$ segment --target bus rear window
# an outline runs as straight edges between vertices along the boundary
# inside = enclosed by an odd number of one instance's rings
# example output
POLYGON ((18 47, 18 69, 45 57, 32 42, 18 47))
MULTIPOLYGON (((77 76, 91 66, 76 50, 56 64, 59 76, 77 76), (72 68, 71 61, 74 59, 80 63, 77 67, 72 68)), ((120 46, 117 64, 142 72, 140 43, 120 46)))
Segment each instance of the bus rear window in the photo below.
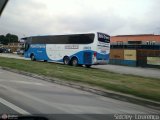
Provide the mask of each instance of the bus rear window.
POLYGON ((98 33, 98 41, 108 43, 110 43, 110 36, 106 35, 107 34, 98 33))

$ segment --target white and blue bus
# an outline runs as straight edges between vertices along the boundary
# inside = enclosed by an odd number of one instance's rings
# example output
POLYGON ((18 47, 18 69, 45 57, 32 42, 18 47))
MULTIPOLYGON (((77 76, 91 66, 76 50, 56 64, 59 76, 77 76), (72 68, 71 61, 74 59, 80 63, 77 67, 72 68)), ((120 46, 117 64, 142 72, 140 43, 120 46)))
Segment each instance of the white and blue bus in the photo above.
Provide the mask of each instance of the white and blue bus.
POLYGON ((93 33, 77 34, 59 35, 39 36, 35 36, 23 38, 21 38, 25 40, 25 49, 24 56, 27 58, 31 58, 31 60, 36 61, 34 60, 40 61, 57 62, 61 62, 68 65, 69 64, 74 66, 81 65, 85 65, 86 67, 90 67, 91 65, 100 64, 106 64, 109 62, 110 44, 110 36, 106 34, 98 32, 93 33))

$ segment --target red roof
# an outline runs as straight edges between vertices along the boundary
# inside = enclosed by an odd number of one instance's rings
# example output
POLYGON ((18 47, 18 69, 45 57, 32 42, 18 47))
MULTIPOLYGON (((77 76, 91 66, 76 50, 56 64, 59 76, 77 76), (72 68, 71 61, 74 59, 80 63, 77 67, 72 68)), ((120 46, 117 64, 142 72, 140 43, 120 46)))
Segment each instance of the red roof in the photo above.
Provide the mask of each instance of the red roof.
POLYGON ((122 35, 112 36, 111 39, 111 43, 119 41, 127 42, 130 41, 153 41, 160 42, 160 35, 148 34, 140 34, 136 35, 122 35))

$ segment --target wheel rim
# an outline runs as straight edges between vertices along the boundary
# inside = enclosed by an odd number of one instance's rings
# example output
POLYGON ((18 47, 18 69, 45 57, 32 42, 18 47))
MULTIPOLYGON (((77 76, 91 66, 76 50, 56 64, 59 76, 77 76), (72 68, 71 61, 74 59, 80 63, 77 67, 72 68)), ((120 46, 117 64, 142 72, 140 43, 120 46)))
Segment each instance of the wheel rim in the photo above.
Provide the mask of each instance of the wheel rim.
POLYGON ((67 64, 68 64, 68 60, 65 60, 64 63, 67 64))
POLYGON ((78 62, 75 58, 72 63, 73 66, 77 66, 78 62))
POLYGON ((64 59, 64 64, 68 65, 69 63, 69 59, 67 58, 64 59))

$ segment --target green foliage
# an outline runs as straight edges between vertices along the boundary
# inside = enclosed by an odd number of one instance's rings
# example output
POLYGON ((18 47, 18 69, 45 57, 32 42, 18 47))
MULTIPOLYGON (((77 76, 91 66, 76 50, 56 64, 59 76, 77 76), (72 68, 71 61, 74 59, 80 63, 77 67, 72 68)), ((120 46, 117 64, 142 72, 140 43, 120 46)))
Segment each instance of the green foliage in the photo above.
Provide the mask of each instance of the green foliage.
POLYGON ((6 36, 2 35, 0 35, 0 44, 8 45, 7 44, 9 43, 18 42, 18 37, 19 36, 8 33, 6 36))

